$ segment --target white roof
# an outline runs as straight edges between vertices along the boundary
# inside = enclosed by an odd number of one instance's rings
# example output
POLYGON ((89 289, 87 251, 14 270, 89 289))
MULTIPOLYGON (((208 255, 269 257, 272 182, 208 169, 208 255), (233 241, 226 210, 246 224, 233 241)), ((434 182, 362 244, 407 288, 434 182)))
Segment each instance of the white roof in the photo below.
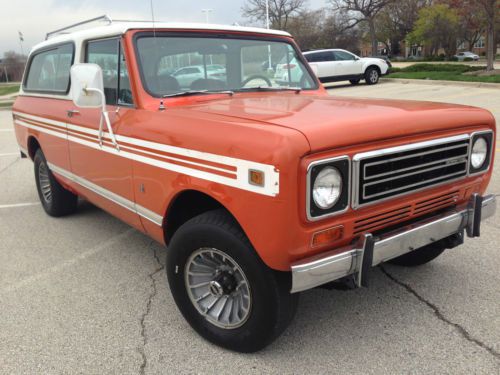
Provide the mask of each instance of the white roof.
POLYGON ((93 27, 71 32, 57 34, 42 42, 34 46, 31 50, 36 50, 43 47, 67 41, 73 41, 77 42, 89 39, 96 38, 120 35, 129 30, 137 29, 154 30, 197 30, 201 31, 206 30, 215 30, 235 32, 257 33, 262 34, 284 36, 290 36, 290 34, 283 31, 260 28, 212 24, 198 23, 173 23, 155 22, 153 27, 153 23, 149 21, 145 22, 135 21, 114 21, 107 25, 93 27))

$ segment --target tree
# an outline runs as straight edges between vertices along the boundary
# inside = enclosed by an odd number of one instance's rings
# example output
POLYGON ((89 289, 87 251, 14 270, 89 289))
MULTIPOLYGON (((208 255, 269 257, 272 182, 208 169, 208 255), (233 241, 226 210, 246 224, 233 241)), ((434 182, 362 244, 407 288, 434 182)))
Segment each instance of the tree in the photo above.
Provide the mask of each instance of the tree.
POLYGON ((455 9, 459 17, 459 40, 466 43, 469 50, 472 50, 474 45, 480 40, 486 30, 486 20, 484 12, 477 10, 481 9, 478 0, 441 0, 440 3, 447 4, 450 8, 455 9))
POLYGON ((489 71, 494 70, 494 63, 496 52, 496 43, 495 32, 496 22, 498 21, 500 10, 500 0, 477 0, 477 1, 485 15, 487 22, 486 32, 487 34, 487 70, 489 71))
POLYGON ((333 7, 333 10, 344 14, 346 20, 346 24, 344 30, 352 28, 362 22, 368 23, 369 32, 372 48, 372 55, 377 55, 378 45, 375 23, 376 17, 386 6, 395 2, 395 0, 329 0, 333 7))
POLYGON ((454 55, 456 51, 459 26, 459 16, 455 10, 444 4, 437 4, 432 6, 423 8, 419 11, 418 21, 416 21, 414 30, 409 35, 408 41, 417 44, 424 43, 430 50, 432 55, 437 54, 439 48, 443 48, 447 57, 450 58, 454 55))
POLYGON ((384 43, 390 55, 398 55, 400 52, 400 43, 405 40, 408 34, 412 31, 418 16, 418 12, 424 7, 429 5, 430 1, 428 0, 401 0, 390 4, 383 9, 376 18, 377 38, 380 42, 384 43))
POLYGON ((327 20, 323 9, 317 10, 304 10, 300 12, 295 16, 290 18, 287 24, 286 31, 293 35, 297 43, 301 48, 303 50, 325 48, 325 32, 327 20))
MULTIPOLYGON (((283 30, 287 28, 289 20, 293 16, 298 14, 305 9, 308 2, 308 0, 269 0, 269 17, 272 28, 283 30)), ((243 16, 249 19, 259 21, 265 24, 266 20, 266 0, 247 0, 242 9, 243 16)))

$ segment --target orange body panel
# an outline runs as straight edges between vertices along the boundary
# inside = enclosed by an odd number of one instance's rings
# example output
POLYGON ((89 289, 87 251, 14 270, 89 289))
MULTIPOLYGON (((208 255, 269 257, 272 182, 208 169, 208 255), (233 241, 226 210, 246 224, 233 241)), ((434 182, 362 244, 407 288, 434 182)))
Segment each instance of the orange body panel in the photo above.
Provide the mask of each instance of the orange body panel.
MULTIPOLYGON (((350 243, 355 236, 355 221, 362 217, 380 215, 409 205, 417 216, 414 204, 452 193, 456 203, 464 202, 474 193, 484 193, 490 178, 492 167, 487 173, 356 210, 349 209, 346 213, 327 219, 311 222, 307 221, 305 204, 307 166, 313 161, 343 155, 353 156, 360 152, 488 129, 495 129, 494 119, 487 111, 470 107, 431 103, 333 98, 322 88, 312 92, 239 93, 230 98, 225 95, 212 95, 165 99, 165 111, 159 110, 160 99, 151 97, 142 87, 132 42, 133 32, 127 32, 123 39, 134 99, 135 108, 122 108, 110 116, 114 132, 119 138, 121 156, 114 153, 108 137, 104 141, 110 152, 99 150, 97 136, 69 128, 70 136, 91 142, 94 147, 16 125, 18 141, 26 149, 28 137, 36 137, 49 161, 131 202, 152 215, 168 220, 169 207, 179 194, 187 190, 195 190, 208 195, 224 206, 238 221, 263 261, 273 269, 288 271, 294 261, 350 243), (273 166, 279 174, 279 193, 275 196, 262 194, 221 183, 217 179, 233 179, 237 169, 226 158, 273 166), (337 243, 313 248, 311 242, 314 233, 340 225, 344 227, 343 236, 337 243), (198 155, 172 153, 171 147, 221 156, 220 161, 202 160, 198 155), (216 176, 211 180, 197 176, 206 172, 216 176), (191 175, 173 169, 195 168, 191 175), (159 167, 162 163, 168 163, 168 168, 159 167)), ((80 110, 81 114, 68 120, 65 111, 76 107, 68 100, 22 96, 16 100, 14 111, 20 114, 30 114, 71 124, 78 127, 96 130, 99 122, 99 109, 80 110)), ((165 242, 162 226, 89 190, 70 180, 56 174, 66 185, 128 223, 145 232, 158 241, 165 242)))

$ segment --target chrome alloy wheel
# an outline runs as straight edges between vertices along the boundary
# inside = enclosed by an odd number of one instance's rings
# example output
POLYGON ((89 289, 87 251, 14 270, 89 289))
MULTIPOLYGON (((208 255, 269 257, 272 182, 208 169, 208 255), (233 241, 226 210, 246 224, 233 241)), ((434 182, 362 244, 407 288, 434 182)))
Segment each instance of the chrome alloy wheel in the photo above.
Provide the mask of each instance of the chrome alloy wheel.
POLYGON ((218 327, 226 329, 233 329, 242 326, 249 317, 251 309, 251 296, 249 283, 243 271, 233 259, 222 251, 211 248, 200 248, 191 255, 185 264, 185 285, 191 301, 200 314, 204 316, 206 320, 218 327))
POLYGON ((52 193, 49 175, 49 171, 48 168, 45 163, 44 164, 43 162, 39 164, 38 171, 38 176, 40 188, 41 191, 44 199, 46 203, 50 203, 52 199, 52 193))
POLYGON ((376 83, 378 81, 379 75, 377 70, 374 69, 370 72, 369 77, 369 78, 372 83, 376 83))

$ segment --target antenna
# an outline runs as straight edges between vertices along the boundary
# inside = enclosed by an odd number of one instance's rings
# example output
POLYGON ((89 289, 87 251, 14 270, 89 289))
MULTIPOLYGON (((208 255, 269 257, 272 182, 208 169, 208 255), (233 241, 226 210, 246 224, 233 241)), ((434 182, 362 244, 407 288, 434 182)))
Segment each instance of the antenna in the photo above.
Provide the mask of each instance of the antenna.
POLYGON ((154 38, 156 38, 156 33, 155 22, 154 9, 153 0, 150 0, 150 4, 152 20, 153 32, 154 38))

